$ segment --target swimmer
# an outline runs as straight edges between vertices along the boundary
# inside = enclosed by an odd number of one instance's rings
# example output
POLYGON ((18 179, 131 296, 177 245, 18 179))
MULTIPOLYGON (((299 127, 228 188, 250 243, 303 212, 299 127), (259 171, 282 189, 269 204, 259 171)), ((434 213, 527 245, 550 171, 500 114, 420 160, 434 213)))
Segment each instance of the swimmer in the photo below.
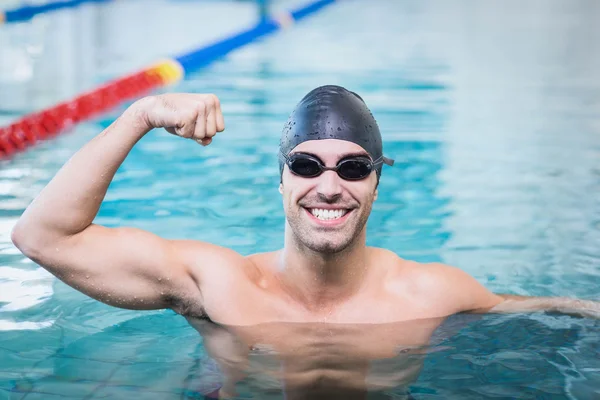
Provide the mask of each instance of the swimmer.
POLYGON ((283 249, 245 256, 218 245, 190 240, 168 240, 142 230, 127 227, 109 228, 93 223, 113 176, 136 143, 153 128, 163 128, 172 134, 207 146, 226 128, 218 97, 211 94, 162 94, 137 100, 111 125, 79 150, 63 167, 25 211, 12 231, 12 240, 22 253, 70 286, 99 301, 117 307, 136 310, 171 309, 186 318, 204 337, 204 346, 224 372, 222 387, 212 395, 216 398, 235 397, 238 382, 264 390, 283 390, 286 399, 364 399, 367 391, 408 386, 418 375, 423 362, 406 355, 417 355, 446 317, 459 313, 518 312, 549 311, 599 318, 600 303, 566 298, 539 298, 493 293, 459 268, 438 263, 419 263, 401 258, 389 250, 366 246, 366 223, 378 194, 379 178, 394 162, 383 155, 383 142, 377 123, 360 96, 339 86, 322 86, 311 91, 299 102, 283 129, 279 149, 280 191, 286 218, 283 249))

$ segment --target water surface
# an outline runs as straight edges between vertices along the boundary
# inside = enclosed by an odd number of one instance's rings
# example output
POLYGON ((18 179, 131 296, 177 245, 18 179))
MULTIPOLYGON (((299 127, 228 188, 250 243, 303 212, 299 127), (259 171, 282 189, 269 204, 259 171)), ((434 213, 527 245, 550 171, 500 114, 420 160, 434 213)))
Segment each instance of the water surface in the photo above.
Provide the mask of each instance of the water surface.
MULTIPOLYGON (((110 226, 136 226, 166 237, 204 240, 230 247, 243 254, 274 250, 282 245, 284 216, 278 191, 277 142, 288 114, 304 93, 321 84, 340 84, 359 93, 370 106, 383 132, 386 155, 397 160, 395 167, 384 167, 379 193, 368 227, 368 245, 385 247, 415 261, 441 261, 464 269, 493 291, 534 296, 569 296, 598 300, 600 276, 600 75, 598 4, 593 1, 479 1, 393 1, 342 1, 296 27, 241 50, 170 90, 216 93, 222 101, 227 127, 206 149, 156 130, 137 144, 115 177, 96 222, 110 226)), ((121 110, 0 164, 0 344, 0 396, 19 399, 131 397, 142 398, 193 398, 222 379, 196 331, 172 311, 134 312, 107 307, 76 292, 21 256, 10 242, 10 230, 27 205, 70 156, 118 115, 121 110)), ((557 315, 486 316, 444 336, 424 359, 418 379, 409 385, 415 399, 517 398, 590 399, 600 396, 599 322, 557 315)), ((142 56, 121 54, 123 64, 131 65, 142 56)), ((247 398, 265 398, 265 392, 246 390, 247 398)), ((61 44, 60 35, 46 39, 61 44)), ((175 30, 173 40, 186 33, 175 30)), ((383 390, 390 397, 396 388, 383 390)))

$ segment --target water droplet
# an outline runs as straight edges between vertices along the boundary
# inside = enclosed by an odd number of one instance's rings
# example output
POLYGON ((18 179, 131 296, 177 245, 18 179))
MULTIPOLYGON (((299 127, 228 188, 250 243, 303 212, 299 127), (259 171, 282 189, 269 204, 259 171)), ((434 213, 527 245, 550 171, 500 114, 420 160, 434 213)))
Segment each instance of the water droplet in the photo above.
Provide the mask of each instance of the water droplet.
POLYGON ((91 277, 88 275, 85 276, 87 280, 88 279, 91 277))

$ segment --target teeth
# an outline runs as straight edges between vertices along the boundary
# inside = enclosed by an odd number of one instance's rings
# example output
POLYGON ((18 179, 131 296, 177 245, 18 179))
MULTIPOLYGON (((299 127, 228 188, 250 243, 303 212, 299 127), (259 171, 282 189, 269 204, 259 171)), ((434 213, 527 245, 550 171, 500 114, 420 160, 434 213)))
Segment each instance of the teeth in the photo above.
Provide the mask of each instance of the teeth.
POLYGON ((347 212, 347 210, 341 209, 334 210, 316 209, 310 209, 311 213, 317 218, 321 220, 327 220, 338 219, 344 216, 347 212))

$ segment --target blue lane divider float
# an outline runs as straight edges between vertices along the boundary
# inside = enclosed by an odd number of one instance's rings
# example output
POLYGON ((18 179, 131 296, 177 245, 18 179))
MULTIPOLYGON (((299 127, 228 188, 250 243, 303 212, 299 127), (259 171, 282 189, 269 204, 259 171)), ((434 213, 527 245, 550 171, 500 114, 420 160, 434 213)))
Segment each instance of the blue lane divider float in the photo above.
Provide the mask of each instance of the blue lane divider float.
MULTIPOLYGON (((163 59, 140 71, 113 80, 74 98, 40 111, 22 117, 11 125, 0 128, 0 159, 10 156, 18 151, 22 151, 45 139, 64 132, 74 125, 88 120, 111 110, 116 106, 127 101, 131 101, 160 87, 170 85, 184 78, 185 74, 192 73, 234 50, 255 41, 265 35, 290 26, 295 22, 316 12, 327 5, 334 3, 337 0, 319 0, 290 12, 285 12, 263 19, 253 27, 208 46, 174 58, 163 59)), ((107 0, 90 0, 94 1, 109 1, 107 0)))
POLYGON ((113 0, 66 0, 64 1, 54 1, 38 5, 31 5, 4 11, 0 11, 0 24, 7 23, 24 22, 30 20, 37 15, 62 9, 73 8, 85 3, 98 3, 111 1, 113 0))
POLYGON ((337 1, 335 0, 320 0, 299 8, 290 12, 284 12, 261 21, 253 27, 200 49, 174 58, 174 60, 180 64, 185 73, 190 73, 202 68, 233 50, 241 47, 277 30, 286 28, 294 22, 302 19, 318 11, 322 8, 337 1))

